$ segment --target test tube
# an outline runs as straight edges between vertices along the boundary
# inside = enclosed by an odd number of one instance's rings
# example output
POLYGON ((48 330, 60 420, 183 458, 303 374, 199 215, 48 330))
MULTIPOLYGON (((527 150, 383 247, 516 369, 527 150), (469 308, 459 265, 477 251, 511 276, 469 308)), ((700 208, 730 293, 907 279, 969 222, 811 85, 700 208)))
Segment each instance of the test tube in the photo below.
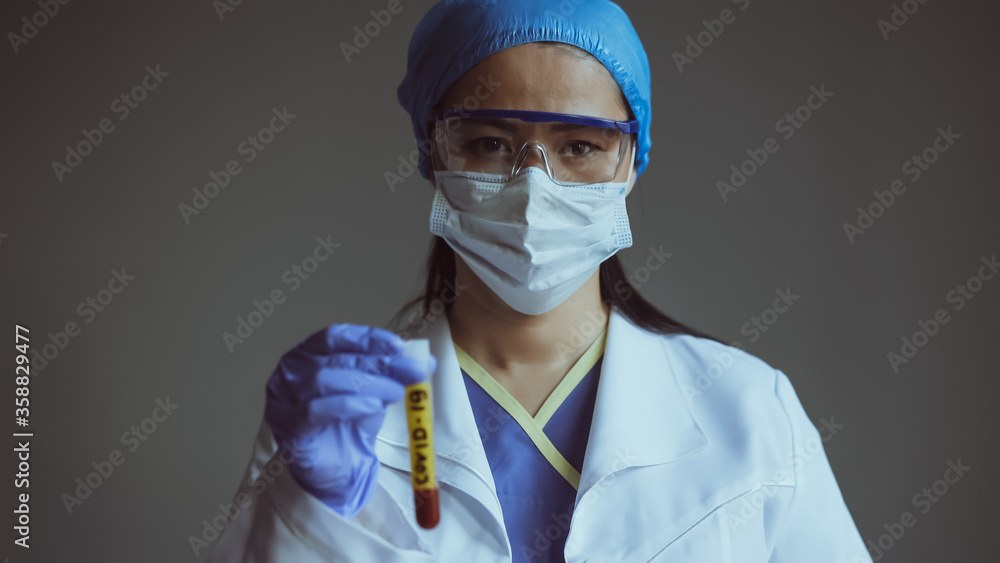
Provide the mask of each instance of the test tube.
MULTIPOLYGON (((419 525, 426 529, 432 529, 438 524, 440 517, 438 492, 435 471, 435 461, 433 437, 433 415, 429 374, 426 382, 407 386, 404 400, 406 408, 411 462, 411 478, 414 495, 416 518, 419 525)), ((430 367, 430 342, 426 339, 412 339, 404 342, 403 355, 423 360, 425 366, 430 367)))

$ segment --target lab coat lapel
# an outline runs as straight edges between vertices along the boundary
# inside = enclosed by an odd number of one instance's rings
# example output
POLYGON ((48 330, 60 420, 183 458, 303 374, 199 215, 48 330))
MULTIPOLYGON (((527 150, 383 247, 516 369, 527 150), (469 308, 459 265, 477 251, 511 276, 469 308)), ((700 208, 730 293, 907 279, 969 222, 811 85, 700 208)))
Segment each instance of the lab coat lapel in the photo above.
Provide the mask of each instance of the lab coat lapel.
POLYGON ((627 467, 659 465, 679 460, 707 446, 708 440, 696 421, 673 371, 667 354, 664 336, 640 329, 616 310, 612 310, 591 428, 577 498, 578 505, 600 480, 627 467))
MULTIPOLYGON (((612 495, 602 495, 602 480, 625 468, 665 464, 685 458, 707 446, 708 440, 693 416, 669 360, 664 336, 647 332, 637 327, 616 311, 612 309, 593 416, 570 533, 567 539, 567 552, 594 553, 603 541, 594 531, 600 529, 607 516, 606 508, 622 509, 612 495)), ((432 352, 440 363, 431 381, 433 402, 437 477, 439 482, 451 486, 472 498, 486 509, 495 520, 491 534, 505 537, 503 519, 492 475, 459 366, 446 316, 441 315, 414 337, 430 339, 432 352)), ((375 451, 383 464, 410 474, 407 421, 403 401, 389 404, 375 451)))

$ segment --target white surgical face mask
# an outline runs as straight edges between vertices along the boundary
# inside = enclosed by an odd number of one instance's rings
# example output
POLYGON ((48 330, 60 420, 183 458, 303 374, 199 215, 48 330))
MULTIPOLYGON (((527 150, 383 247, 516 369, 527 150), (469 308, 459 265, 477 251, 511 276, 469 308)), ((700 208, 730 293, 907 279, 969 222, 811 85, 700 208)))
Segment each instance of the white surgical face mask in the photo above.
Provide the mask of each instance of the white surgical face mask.
POLYGON ((540 168, 530 167, 504 183, 498 181, 502 176, 467 172, 435 171, 436 187, 430 220, 430 231, 446 240, 488 287, 511 307, 524 314, 537 315, 551 310, 563 302, 588 280, 604 260, 633 243, 625 204, 628 181, 562 186, 557 184, 540 168))

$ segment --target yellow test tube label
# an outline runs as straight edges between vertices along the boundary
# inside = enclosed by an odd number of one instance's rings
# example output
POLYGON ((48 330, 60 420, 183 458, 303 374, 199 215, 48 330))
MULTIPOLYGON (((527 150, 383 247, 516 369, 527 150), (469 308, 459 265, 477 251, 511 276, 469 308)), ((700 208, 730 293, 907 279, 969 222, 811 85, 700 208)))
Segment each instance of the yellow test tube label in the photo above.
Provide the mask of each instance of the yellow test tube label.
POLYGON ((437 488, 435 472, 435 462, 433 438, 433 422, 430 383, 426 382, 407 386, 405 399, 410 445, 412 477, 412 485, 415 490, 428 490, 437 488))

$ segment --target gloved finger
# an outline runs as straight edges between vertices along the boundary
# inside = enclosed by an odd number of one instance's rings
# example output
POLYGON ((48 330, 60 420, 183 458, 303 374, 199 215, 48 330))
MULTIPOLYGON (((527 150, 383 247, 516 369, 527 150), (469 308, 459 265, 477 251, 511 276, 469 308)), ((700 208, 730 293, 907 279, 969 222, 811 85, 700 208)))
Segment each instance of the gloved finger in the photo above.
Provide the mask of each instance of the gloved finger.
POLYGON ((402 338, 391 331, 377 327, 348 324, 335 324, 310 336, 297 347, 301 353, 315 357, 328 355, 334 352, 353 352, 371 354, 385 354, 391 356, 397 356, 402 350, 402 338))
POLYGON ((404 388, 402 384, 384 375, 365 373, 354 369, 334 368, 324 368, 317 372, 315 383, 315 396, 327 396, 345 393, 377 397, 385 402, 393 402, 402 399, 404 392, 404 388))
POLYGON ((286 372, 282 376, 289 388, 298 387, 298 383, 307 383, 310 377, 324 367, 330 367, 353 368, 370 374, 384 373, 391 359, 390 355, 384 354, 350 353, 334 353, 321 357, 309 355, 294 350, 282 356, 278 366, 286 372))
MULTIPOLYGON (((398 356, 402 349, 402 338, 391 332, 377 327, 343 324, 331 326, 314 334, 283 356, 268 382, 268 393, 292 403, 314 396, 312 383, 319 366, 326 365, 332 367, 340 366, 357 368, 368 373, 386 373, 388 365, 398 356), (331 352, 325 343, 330 333, 353 338, 360 338, 364 334, 369 334, 368 347, 377 351, 359 352, 331 352)), ((414 381, 412 377, 402 374, 402 382, 414 381)))
POLYGON ((277 395, 289 398, 298 397, 309 394, 301 389, 304 384, 308 384, 320 365, 334 366, 346 364, 350 366, 351 360, 349 356, 332 361, 338 354, 354 354, 354 366, 370 373, 383 372, 388 362, 402 351, 402 339, 397 335, 382 328, 345 324, 331 326, 315 333, 287 353, 282 356, 269 384, 269 389, 277 395), (360 347, 368 349, 352 352, 348 349, 360 347), (330 347, 331 338, 341 343, 330 347), (347 347, 341 351, 336 346, 347 347))
POLYGON ((340 423, 375 415, 383 415, 385 410, 383 401, 377 397, 343 394, 317 398, 301 405, 291 405, 275 401, 268 401, 265 406, 265 420, 273 427, 278 429, 281 434, 296 437, 311 432, 326 425, 340 423))
POLYGON ((384 374, 393 357, 388 354, 350 353, 338 353, 329 357, 326 363, 326 367, 352 368, 372 374, 384 374))
POLYGON ((437 362, 434 356, 430 354, 430 365, 425 365, 423 361, 419 359, 405 356, 396 357, 391 360, 387 372, 388 376, 405 386, 426 381, 430 375, 436 371, 437 362))
POLYGON ((322 364, 322 361, 301 352, 298 346, 282 356, 266 383, 267 395, 269 399, 273 397, 288 403, 295 404, 299 402, 299 397, 308 394, 301 391, 304 385, 308 388, 308 383, 322 364))

